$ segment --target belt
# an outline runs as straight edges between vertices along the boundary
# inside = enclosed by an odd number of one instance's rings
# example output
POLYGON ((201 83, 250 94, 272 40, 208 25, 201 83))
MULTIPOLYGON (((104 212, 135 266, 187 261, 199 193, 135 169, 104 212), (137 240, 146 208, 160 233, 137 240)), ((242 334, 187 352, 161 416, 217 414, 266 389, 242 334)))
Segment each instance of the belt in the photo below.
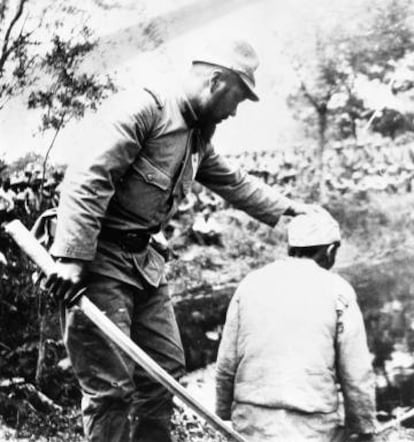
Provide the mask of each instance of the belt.
POLYGON ((99 237, 105 241, 111 242, 118 245, 122 250, 129 252, 133 252, 137 253, 143 251, 148 245, 151 238, 150 234, 144 231, 124 231, 110 228, 106 227, 102 227, 99 237))

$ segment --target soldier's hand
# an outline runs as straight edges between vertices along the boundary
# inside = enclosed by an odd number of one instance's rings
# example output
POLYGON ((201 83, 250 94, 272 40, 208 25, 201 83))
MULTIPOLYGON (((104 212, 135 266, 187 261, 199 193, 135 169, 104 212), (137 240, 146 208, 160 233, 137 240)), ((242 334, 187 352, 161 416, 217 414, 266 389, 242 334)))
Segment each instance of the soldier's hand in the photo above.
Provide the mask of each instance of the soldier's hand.
POLYGON ((285 215, 291 216, 295 216, 304 214, 308 214, 325 212, 327 211, 320 206, 316 204, 307 204, 299 202, 295 202, 293 201, 289 208, 285 211, 285 215))
POLYGON ((54 268, 45 281, 44 286, 52 295, 56 301, 62 301, 66 306, 70 307, 77 299, 77 295, 84 281, 85 271, 85 261, 70 259, 63 259, 55 263, 54 268))

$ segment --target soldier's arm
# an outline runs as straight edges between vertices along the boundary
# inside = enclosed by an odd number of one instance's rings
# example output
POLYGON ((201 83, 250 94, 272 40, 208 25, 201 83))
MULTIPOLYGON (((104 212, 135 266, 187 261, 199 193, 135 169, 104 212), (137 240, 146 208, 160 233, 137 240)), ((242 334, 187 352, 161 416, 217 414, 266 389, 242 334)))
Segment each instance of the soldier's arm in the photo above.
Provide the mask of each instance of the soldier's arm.
POLYGON ((253 217, 273 227, 278 221, 281 215, 294 215, 306 212, 307 205, 295 202, 284 196, 277 190, 267 185, 237 168, 230 167, 223 157, 218 154, 214 151, 213 147, 210 143, 201 162, 195 179, 211 190, 219 195, 239 209, 243 210, 253 217))

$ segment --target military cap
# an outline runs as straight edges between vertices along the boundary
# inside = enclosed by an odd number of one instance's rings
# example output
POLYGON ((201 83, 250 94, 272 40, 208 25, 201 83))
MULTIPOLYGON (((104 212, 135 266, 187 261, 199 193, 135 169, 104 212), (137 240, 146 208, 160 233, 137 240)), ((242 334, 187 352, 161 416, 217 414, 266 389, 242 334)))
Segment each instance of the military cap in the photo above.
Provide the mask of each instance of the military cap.
POLYGON ((194 63, 203 63, 223 67, 236 73, 245 85, 248 91, 248 98, 253 101, 260 100, 255 91, 255 78, 254 73, 260 63, 256 52, 252 46, 247 41, 240 39, 221 39, 218 41, 212 41, 191 61, 194 63))

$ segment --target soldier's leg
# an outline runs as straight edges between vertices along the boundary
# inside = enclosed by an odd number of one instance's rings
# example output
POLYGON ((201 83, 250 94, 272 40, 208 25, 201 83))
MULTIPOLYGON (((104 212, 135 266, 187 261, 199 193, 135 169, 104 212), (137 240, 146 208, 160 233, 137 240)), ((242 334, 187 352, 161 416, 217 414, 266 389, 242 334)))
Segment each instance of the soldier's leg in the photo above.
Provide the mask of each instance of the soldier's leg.
MULTIPOLYGON (((184 353, 174 312, 167 285, 163 285, 158 288, 146 287, 146 299, 136 300, 131 331, 131 337, 137 344, 163 368, 177 380, 185 373, 185 366, 184 353)), ((135 414, 137 418, 137 424, 133 440, 135 442, 170 442, 170 420, 172 412, 172 395, 137 365, 135 369, 134 378, 137 390, 133 398, 135 414)))
MULTIPOLYGON (((85 434, 89 442, 129 442, 131 432, 129 416, 130 407, 135 389, 133 378, 134 363, 93 324, 80 310, 75 308, 65 312, 63 324, 64 340, 75 373, 79 381, 82 391, 82 408, 85 434)), ((130 336, 134 299, 137 295, 138 289, 113 279, 98 275, 91 275, 85 295, 93 302, 119 327, 130 336)))

